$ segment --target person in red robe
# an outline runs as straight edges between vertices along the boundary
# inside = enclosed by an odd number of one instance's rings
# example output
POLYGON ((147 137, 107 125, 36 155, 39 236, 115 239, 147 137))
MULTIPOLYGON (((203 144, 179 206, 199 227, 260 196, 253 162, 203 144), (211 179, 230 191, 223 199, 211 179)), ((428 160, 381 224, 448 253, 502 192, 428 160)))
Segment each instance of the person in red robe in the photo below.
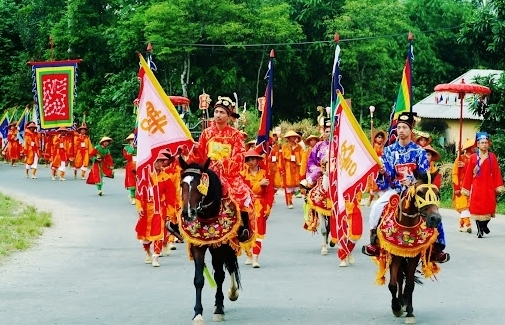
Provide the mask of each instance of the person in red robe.
MULTIPOLYGON (((429 173, 432 174, 440 170, 436 167, 435 163, 440 160, 441 156, 431 145, 427 145, 423 148, 425 149, 428 161, 430 164, 429 173)), ((442 175, 438 172, 434 179, 431 180, 432 183, 440 189, 441 187, 442 175)))
POLYGON ((245 146, 243 137, 239 130, 230 126, 228 123, 232 116, 236 116, 235 109, 235 103, 228 97, 219 96, 217 101, 214 106, 214 124, 203 131, 199 139, 198 145, 194 147, 190 160, 199 163, 203 165, 208 158, 211 158, 210 169, 217 174, 221 181, 223 190, 223 197, 228 196, 238 203, 241 210, 242 224, 239 230, 239 240, 243 243, 248 242, 253 238, 252 230, 256 221, 249 217, 254 214, 252 198, 253 196, 250 189, 241 177, 237 177, 242 169, 244 158, 245 146))
POLYGON ((469 197, 469 209, 472 219, 476 220, 477 232, 477 237, 481 238, 486 234, 490 233, 488 224, 491 219, 495 217, 496 207, 496 194, 505 191, 502 175, 499 167, 496 155, 489 151, 490 142, 488 133, 482 132, 478 132, 476 137, 478 150, 470 157, 463 184, 462 193, 469 197))

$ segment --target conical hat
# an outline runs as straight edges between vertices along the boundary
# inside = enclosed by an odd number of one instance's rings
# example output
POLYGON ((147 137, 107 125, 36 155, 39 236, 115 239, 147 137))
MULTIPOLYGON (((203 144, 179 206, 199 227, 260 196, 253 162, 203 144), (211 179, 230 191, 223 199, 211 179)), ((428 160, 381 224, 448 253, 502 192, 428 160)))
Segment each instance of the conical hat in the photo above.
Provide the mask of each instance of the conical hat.
POLYGON ((104 142, 108 141, 112 142, 113 141, 110 137, 104 136, 104 138, 103 136, 99 142, 101 144, 104 142))
POLYGON ((132 133, 125 139, 126 141, 130 140, 134 140, 135 136, 134 133, 132 133))
POLYGON ((57 132, 67 132, 68 131, 67 128, 63 127, 61 127, 57 129, 57 132))
POLYGON ((37 124, 36 126, 35 122, 32 121, 30 122, 26 125, 25 129, 33 128, 37 128, 37 124))
POLYGON ((81 130, 82 129, 88 130, 88 128, 86 124, 85 123, 81 123, 83 124, 78 128, 77 127, 77 131, 81 130))
POLYGON ((17 122, 13 122, 9 124, 8 127, 9 128, 13 127, 11 126, 16 126, 17 128, 17 122))
POLYGON ((171 158, 171 157, 168 152, 165 151, 165 150, 161 150, 163 151, 160 151, 156 159, 157 160, 167 160, 171 158))
POLYGON ((289 130, 283 137, 283 138, 296 137, 300 139, 301 141, 301 136, 294 131, 293 130, 289 130))
POLYGON ((249 158, 250 157, 254 157, 259 159, 263 159, 263 156, 258 153, 257 151, 252 148, 245 152, 244 155, 245 159, 249 158))
POLYGON ((253 145, 254 144, 255 145, 256 144, 256 140, 250 140, 250 141, 246 143, 249 145, 253 145))
POLYGON ((471 139, 467 139, 464 144, 462 148, 462 150, 465 150, 473 146, 475 146, 476 142, 475 140, 471 139))
POLYGON ((315 135, 309 135, 304 141, 305 144, 308 145, 309 141, 313 139, 316 139, 314 140, 319 141, 319 137, 315 135))
POLYGON ((426 145, 423 149, 432 154, 432 161, 436 161, 440 160, 440 154, 430 145, 426 145))

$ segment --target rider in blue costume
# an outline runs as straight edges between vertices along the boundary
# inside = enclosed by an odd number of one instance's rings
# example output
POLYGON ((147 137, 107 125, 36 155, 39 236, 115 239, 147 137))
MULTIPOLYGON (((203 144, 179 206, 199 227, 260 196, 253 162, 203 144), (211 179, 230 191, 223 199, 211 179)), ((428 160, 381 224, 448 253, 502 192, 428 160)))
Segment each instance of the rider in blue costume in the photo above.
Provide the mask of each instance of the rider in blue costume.
MULTIPOLYGON (((369 219, 370 233, 370 244, 362 247, 362 253, 371 256, 378 256, 380 251, 377 241, 376 231, 382 212, 392 195, 396 193, 400 194, 408 188, 415 180, 413 172, 416 170, 421 173, 425 173, 429 171, 429 163, 424 149, 411 140, 411 134, 415 121, 414 117, 418 114, 411 112, 403 112, 398 118, 397 126, 398 140, 385 148, 381 159, 383 163, 383 167, 377 180, 377 185, 381 191, 386 191, 372 206, 369 219)), ((436 242, 433 247, 432 251, 431 260, 442 263, 449 261, 450 257, 448 253, 443 252, 446 245, 445 236, 442 223, 438 227, 439 234, 436 242)))

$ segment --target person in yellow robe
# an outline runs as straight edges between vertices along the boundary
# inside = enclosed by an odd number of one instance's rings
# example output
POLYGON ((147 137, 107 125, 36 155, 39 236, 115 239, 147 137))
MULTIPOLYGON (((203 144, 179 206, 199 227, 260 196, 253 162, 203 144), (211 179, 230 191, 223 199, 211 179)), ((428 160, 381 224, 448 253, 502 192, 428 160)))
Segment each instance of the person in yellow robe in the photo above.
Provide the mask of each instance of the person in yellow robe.
POLYGON ((289 209, 293 209, 293 196, 298 188, 300 181, 300 168, 302 157, 303 149, 298 143, 301 139, 300 135, 290 129, 284 136, 284 137, 288 142, 282 146, 282 158, 281 165, 282 163, 281 173, 283 180, 283 186, 285 190, 286 198, 286 203, 289 209))

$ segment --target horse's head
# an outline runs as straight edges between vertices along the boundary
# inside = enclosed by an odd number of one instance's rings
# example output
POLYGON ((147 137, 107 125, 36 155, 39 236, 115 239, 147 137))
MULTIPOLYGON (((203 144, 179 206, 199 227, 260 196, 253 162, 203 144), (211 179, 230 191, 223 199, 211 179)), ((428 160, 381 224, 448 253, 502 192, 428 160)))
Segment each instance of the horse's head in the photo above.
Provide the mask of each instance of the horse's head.
POLYGON ((413 218, 420 216, 425 219, 427 227, 436 228, 441 223, 442 218, 439 212, 440 196, 438 187, 433 184, 432 181, 438 173, 438 171, 432 174, 428 173, 420 173, 416 175, 416 182, 412 185, 403 193, 403 197, 401 205, 401 210, 402 216, 405 216, 413 218))
POLYGON ((215 173, 209 169, 210 160, 209 158, 203 166, 195 163, 188 163, 179 155, 179 162, 182 169, 181 181, 182 199, 182 215, 185 221, 192 221, 196 218, 208 219, 217 216, 220 207, 221 199, 221 184, 219 179, 215 173))

